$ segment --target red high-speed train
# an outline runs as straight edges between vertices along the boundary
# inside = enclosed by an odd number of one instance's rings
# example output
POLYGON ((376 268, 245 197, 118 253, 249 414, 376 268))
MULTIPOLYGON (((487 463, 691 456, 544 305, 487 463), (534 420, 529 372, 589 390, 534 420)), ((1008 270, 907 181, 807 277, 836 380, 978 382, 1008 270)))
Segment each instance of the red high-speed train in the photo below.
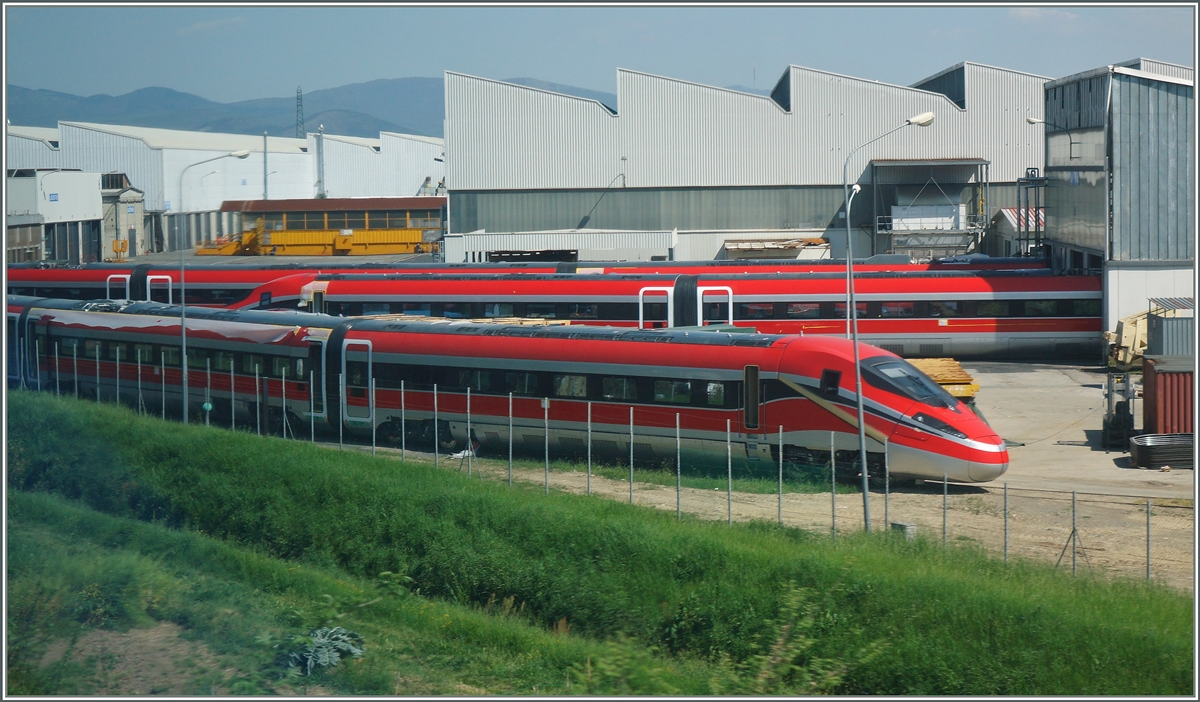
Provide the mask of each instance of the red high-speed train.
MULTIPOLYGON (((534 327, 446 320, 414 322, 277 311, 236 311, 195 308, 188 312, 188 356, 180 359, 180 308, 155 303, 89 302, 8 297, 9 382, 38 390, 120 401, 155 413, 182 406, 182 363, 187 365, 192 418, 208 400, 214 424, 265 416, 293 435, 305 436, 310 422, 333 432, 377 432, 394 441, 404 428, 496 449, 513 443, 540 452, 548 416, 549 445, 554 453, 578 453, 590 439, 594 455, 624 460, 632 449, 641 461, 674 459, 677 421, 685 466, 725 465, 728 439, 740 468, 774 473, 776 460, 819 462, 829 455, 831 431, 841 465, 858 453, 852 342, 832 337, 568 326, 534 327)), ((860 348, 870 468, 882 463, 884 450, 893 475, 970 482, 991 481, 1005 472, 1009 460, 1004 443, 985 422, 901 358, 863 343, 860 348)))
MULTIPOLYGON (((342 275, 296 276, 263 286, 265 296, 284 306, 292 305, 296 283, 303 283, 299 300, 309 310, 344 316, 402 314, 449 318, 534 317, 569 320, 579 324, 660 328, 720 324, 753 328, 760 332, 815 335, 846 335, 845 277, 840 273, 708 275, 438 275, 342 275)), ((1054 276, 1047 271, 887 272, 855 274, 860 339, 905 356, 1077 356, 1102 350, 1101 283, 1097 276, 1054 276)))
MULTIPOLYGON (((691 275, 711 273, 799 273, 844 270, 844 261, 817 260, 709 261, 688 262, 456 263, 357 263, 325 258, 311 262, 283 264, 264 262, 188 266, 186 278, 187 305, 224 306, 259 306, 262 302, 260 286, 295 274, 342 273, 406 274, 517 273, 606 274, 610 273, 691 275)), ((69 299, 127 299, 166 302, 180 301, 179 267, 175 264, 139 264, 127 262, 86 264, 79 266, 50 266, 32 263, 7 265, 7 294, 69 299)), ((858 272, 898 272, 1037 269, 1046 267, 1043 258, 998 258, 956 262, 940 262, 917 264, 878 263, 868 260, 855 265, 858 272)))

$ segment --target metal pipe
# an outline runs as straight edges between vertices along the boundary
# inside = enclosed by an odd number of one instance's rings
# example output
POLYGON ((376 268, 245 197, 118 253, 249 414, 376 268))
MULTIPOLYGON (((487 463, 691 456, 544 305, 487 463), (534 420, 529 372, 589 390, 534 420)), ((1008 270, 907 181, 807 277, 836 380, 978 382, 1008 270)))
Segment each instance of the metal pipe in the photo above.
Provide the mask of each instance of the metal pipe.
POLYGON ((339 419, 338 423, 339 435, 339 451, 343 450, 344 437, 345 411, 345 404, 344 400, 346 392, 345 380, 344 373, 339 373, 339 396, 338 400, 339 406, 339 419))
POLYGON ((138 415, 144 415, 144 405, 142 387, 141 349, 135 347, 135 351, 137 360, 137 398, 138 415))
POLYGON ((587 487, 586 494, 590 496, 591 492, 592 456, 592 401, 587 402, 587 487))
POLYGON ((884 477, 885 499, 885 519, 883 527, 886 530, 890 528, 890 469, 888 455, 888 443, 885 438, 884 447, 884 464, 885 472, 884 477))
POLYGON ((778 494, 779 498, 778 503, 778 523, 782 526, 783 486, 783 428, 780 424, 779 431, 779 451, 778 494))
MULTIPOLYGON (((116 355, 115 374, 116 398, 116 403, 120 405, 120 355, 121 347, 120 343, 116 343, 115 348, 116 355)), ((39 392, 41 388, 40 357, 40 351, 35 340, 35 355, 38 359, 38 372, 39 392)))
POLYGON ((513 477, 513 393, 510 391, 508 399, 508 484, 511 488, 513 477))
POLYGON ((439 467, 440 456, 438 430, 438 403, 437 386, 436 382, 433 386, 434 430, 435 465, 435 469, 439 467))
POLYGON ((548 456, 548 414, 549 402, 548 398, 544 398, 542 402, 542 407, 544 411, 544 455, 545 477, 545 494, 548 494, 549 461, 548 456))
POLYGON ((96 402, 100 403, 100 365, 101 347, 100 342, 97 341, 95 347, 95 356, 94 365, 96 377, 96 402))
POLYGON ((676 413, 676 462, 677 484, 677 519, 681 519, 681 449, 680 426, 680 413, 676 413))
POLYGON ((830 431, 831 462, 831 511, 832 515, 831 520, 831 532, 833 544, 836 544, 836 453, 835 432, 830 431))

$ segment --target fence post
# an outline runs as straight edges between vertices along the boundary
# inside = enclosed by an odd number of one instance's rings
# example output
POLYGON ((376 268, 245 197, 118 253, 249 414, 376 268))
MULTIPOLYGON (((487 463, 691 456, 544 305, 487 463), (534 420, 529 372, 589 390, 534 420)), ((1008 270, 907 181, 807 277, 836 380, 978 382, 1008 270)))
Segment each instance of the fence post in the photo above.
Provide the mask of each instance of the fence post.
POLYGON ((591 492, 592 449, 592 401, 587 402, 587 490, 586 494, 590 496, 591 492))
MULTIPOLYGON (((370 404, 372 448, 372 455, 376 455, 376 391, 375 393, 376 384, 375 377, 370 377, 370 404)), ((285 421, 286 423, 286 414, 285 421)))
POLYGON ((831 468, 831 532, 833 544, 836 544, 836 455, 835 432, 830 431, 830 448, 831 458, 830 462, 831 468))
MULTIPOLYGON (((256 427, 258 435, 262 435, 261 419, 262 417, 262 388, 260 384, 259 367, 256 363, 255 368, 255 393, 256 399, 255 403, 256 411, 256 427)), ((339 437, 339 444, 342 442, 339 437)))
POLYGON ((1147 498, 1146 505, 1146 578, 1149 583, 1151 577, 1151 516, 1152 500, 1147 498))
POLYGON ((1076 491, 1072 490, 1072 530, 1071 534, 1072 548, 1072 573, 1073 577, 1077 577, 1077 510, 1076 491))
POLYGON ((231 431, 236 430, 236 387, 234 365, 234 360, 231 353, 230 364, 230 384, 231 420, 230 425, 231 431))
POLYGON ((548 414, 549 402, 548 398, 544 398, 542 402, 542 407, 544 411, 544 456, 545 478, 545 494, 548 494, 548 481, 549 471, 548 448, 548 414))
POLYGON ((783 425, 779 426, 779 455, 778 488, 778 523, 782 526, 783 486, 783 425))
POLYGON ((401 380, 400 390, 401 408, 401 423, 402 445, 402 461, 406 461, 406 398, 405 393, 404 380, 401 380))
POLYGON ((513 393, 510 391, 508 399, 508 484, 511 488, 513 477, 513 462, 512 458, 513 454, 513 393))
POLYGON ((629 503, 633 505, 633 493, 634 471, 633 465, 634 459, 634 409, 631 404, 629 415, 629 425, 630 437, 629 441, 630 453, 630 458, 629 465, 630 469, 629 486, 629 503))
MULTIPOLYGON (((309 385, 310 405, 310 442, 315 443, 315 395, 316 391, 315 384, 315 372, 310 370, 310 381, 309 385)), ((232 373, 231 375, 231 389, 232 387, 232 373)))
POLYGON ((96 378, 96 402, 100 403, 100 369, 101 347, 98 341, 95 348, 96 353, 94 362, 96 378))
POLYGON ((884 465, 885 471, 884 475, 885 501, 885 518, 883 528, 886 530, 890 529, 890 469, 888 455, 888 442, 885 437, 884 446, 884 465))
MULTIPOLYGON (((338 430, 339 436, 339 451, 344 450, 344 430, 345 418, 343 410, 345 405, 344 401, 345 395, 345 381, 343 373, 339 373, 339 398, 338 396, 339 414, 338 430)), ((256 389, 257 387, 257 366, 256 368, 256 389)))
POLYGON ((1004 561, 1006 565, 1009 560, 1009 500, 1008 485, 1005 481, 1003 488, 1004 501, 1003 508, 1004 542, 1004 561))
POLYGON ((433 397, 434 437, 435 459, 435 469, 439 467, 440 459, 440 452, 438 432, 438 403, 437 384, 433 384, 433 397))
POLYGON ((680 426, 680 413, 676 413, 676 462, 677 484, 677 519, 681 519, 681 449, 680 426))
POLYGON ((468 477, 472 476, 472 452, 473 444, 471 434, 471 390, 469 386, 466 390, 466 415, 467 437, 467 457, 468 477))
MULTIPOLYGON (((78 341, 77 339, 75 345, 73 348, 73 382, 75 394, 75 399, 78 400, 79 396, 79 391, 78 374, 77 363, 78 341)), ((164 419, 165 417, 165 411, 164 413, 164 419)))
MULTIPOLYGON (((160 397, 162 405, 162 418, 165 422, 166 385, 165 378, 165 351, 160 356, 161 371, 160 375, 161 379, 161 390, 160 397)), ((77 386, 76 390, 78 390, 78 383, 77 386)))
MULTIPOLYGON (((142 388, 141 357, 141 349, 135 349, 137 361, 137 388, 138 386, 137 398, 138 414, 140 415, 144 414, 144 408, 142 388)), ((56 377, 57 375, 57 357, 56 359, 56 377)), ((56 383, 56 394, 57 392, 57 381, 56 383)), ((56 346, 56 353, 57 351, 57 344, 56 346)))
MULTIPOLYGON (((121 346, 118 342, 115 347, 116 355, 115 374, 116 396, 116 403, 120 405, 120 376, 121 346)), ((37 343, 35 339, 35 354, 39 359, 38 379, 39 391, 41 390, 40 357, 40 352, 37 348, 37 343)))
MULTIPOLYGON (((206 358, 206 385, 205 402, 207 406, 211 407, 211 358, 206 358)), ((210 416, 211 410, 205 410, 205 425, 210 427, 210 416)), ((118 400, 119 398, 119 379, 118 381, 118 400)), ((118 357, 119 355, 119 346, 118 348, 118 357)))
POLYGON ((59 361, 58 342, 56 341, 54 346, 55 362, 55 380, 56 396, 60 396, 60 383, 59 376, 60 370, 59 361))
POLYGON ((946 473, 944 473, 943 478, 943 523, 942 527, 943 537, 943 548, 947 547, 947 525, 948 503, 948 478, 946 473))
POLYGON ((732 469, 731 446, 731 420, 727 419, 727 438, 726 442, 727 452, 727 506, 728 524, 732 525, 732 469))

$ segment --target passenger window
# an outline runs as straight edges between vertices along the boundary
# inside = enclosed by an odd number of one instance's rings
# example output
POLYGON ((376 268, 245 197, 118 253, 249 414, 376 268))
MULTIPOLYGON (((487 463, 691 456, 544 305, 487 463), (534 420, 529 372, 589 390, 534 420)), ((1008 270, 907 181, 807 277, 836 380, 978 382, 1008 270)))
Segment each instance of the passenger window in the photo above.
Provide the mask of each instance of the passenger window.
POLYGON ((390 304, 385 302, 363 302, 363 315, 365 316, 386 314, 390 313, 390 304))
POLYGON ((660 402, 678 404, 688 404, 691 400, 691 385, 690 381, 669 380, 654 380, 654 402, 660 402))
POLYGON ((1073 316, 1087 316, 1089 317, 1101 315, 1101 301, 1094 299, 1078 299, 1072 301, 1073 316))
POLYGON ((532 318, 547 318, 551 319, 555 318, 555 305, 552 303, 529 303, 527 306, 526 316, 532 318))
POLYGON ((881 317, 886 318, 909 318, 915 315, 915 302, 883 302, 881 305, 881 317))
MULTIPOLYGON (((835 318, 842 319, 846 318, 847 304, 843 302, 834 303, 834 312, 835 318)), ((865 317, 867 313, 867 303, 863 302, 855 302, 856 317, 865 317)))
POLYGON ((101 342, 94 340, 86 340, 84 346, 84 355, 86 358, 99 359, 101 352, 101 342))
POLYGON ((484 317, 509 317, 513 316, 513 305, 510 303, 485 303, 484 308, 484 317))
MULTIPOLYGON (((411 302, 402 304, 402 314, 422 316, 430 316, 431 312, 430 303, 426 302, 419 302, 415 303, 411 302)), ((364 306, 364 314, 365 312, 365 304, 364 306)))
POLYGON ((706 388, 707 402, 708 406, 720 407, 725 405, 725 384, 722 382, 708 382, 706 388))
POLYGON ((755 302, 753 303, 739 303, 737 307, 737 319, 768 319, 773 317, 773 303, 767 302, 755 302))
POLYGON ((538 394, 537 377, 536 373, 516 372, 505 372, 505 387, 506 391, 519 395, 528 395, 532 396, 538 394))
POLYGON ((250 354, 243 354, 241 357, 241 372, 248 375, 253 375, 256 371, 261 373, 263 368, 263 357, 258 355, 250 354))
POLYGON ((212 369, 229 372, 233 367, 233 354, 229 352, 222 352, 218 351, 213 353, 212 358, 212 369))
POLYGON ((462 389, 470 389, 476 392, 486 392, 490 391, 490 372, 486 370, 460 370, 458 374, 458 387, 462 389))
POLYGON ((161 352, 160 361, 168 366, 175 367, 180 367, 180 349, 177 347, 162 347, 161 352))
POLYGON ((187 358, 187 363, 188 367, 200 370, 206 370, 209 356, 207 349, 197 348, 193 347, 188 349, 187 358))
POLYGON ((153 346, 146 344, 136 344, 134 347, 134 361, 144 363, 153 363, 160 360, 154 356, 153 346))
POLYGON ((564 397, 587 398, 587 380, 586 376, 580 375, 553 375, 554 395, 558 397, 564 397))
POLYGON ((606 400, 621 400, 636 401, 637 397, 636 386, 636 382, 634 378, 611 377, 606 377, 602 379, 602 398, 606 400))
POLYGON ((931 301, 929 304, 929 316, 943 318, 960 316, 961 314, 958 302, 951 302, 931 301))
POLYGON ((1026 300, 1024 307, 1024 312, 1025 316, 1035 316, 1039 317, 1052 316, 1057 316, 1057 310, 1058 300, 1026 300))
POLYGON ((568 308, 568 317, 574 319, 594 319, 598 318, 598 305, 593 303, 571 303, 568 308))
POLYGON ((798 303, 787 303, 786 313, 788 318, 795 319, 814 319, 820 317, 820 303, 808 303, 800 302, 798 303))
POLYGON ((117 342, 110 342, 108 345, 108 358, 114 361, 127 362, 133 360, 131 357, 128 344, 117 342))
POLYGON ((992 300, 982 300, 977 302, 976 307, 976 316, 981 317, 1006 317, 1010 315, 1010 304, 1008 301, 992 300))
POLYGON ((450 318, 466 318, 470 317, 470 303, 446 303, 444 306, 443 316, 450 318))

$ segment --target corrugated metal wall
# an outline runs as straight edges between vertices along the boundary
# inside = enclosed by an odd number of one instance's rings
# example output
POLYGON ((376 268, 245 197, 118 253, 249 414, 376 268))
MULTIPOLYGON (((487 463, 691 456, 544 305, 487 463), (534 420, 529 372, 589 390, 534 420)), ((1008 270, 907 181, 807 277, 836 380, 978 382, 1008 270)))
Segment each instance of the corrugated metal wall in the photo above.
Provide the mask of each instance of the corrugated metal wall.
POLYGON ((445 262, 461 262, 485 260, 487 252, 502 251, 526 251, 571 250, 579 252, 580 260, 649 260, 651 255, 666 256, 673 245, 672 231, 581 231, 504 232, 447 236, 445 240, 445 262))
POLYGON ((1195 322, 1194 317, 1164 317, 1157 315, 1150 315, 1148 320, 1147 345, 1145 355, 1190 356, 1195 354, 1195 322))
POLYGON ((966 66, 962 65, 912 85, 912 87, 933 92, 944 94, 961 108, 966 108, 966 66))
MULTIPOLYGON (((427 176, 434 186, 441 180, 445 171, 444 163, 433 159, 442 158, 443 148, 441 142, 407 138, 400 134, 381 133, 381 138, 376 143, 378 150, 364 140, 345 140, 328 134, 323 138, 325 191, 328 197, 414 197, 427 176)), ((308 137, 310 158, 316 159, 316 135, 311 133, 308 137)), ((316 173, 315 162, 312 173, 316 173)))
POLYGON ((1115 65, 1127 66, 1136 69, 1190 81, 1194 81, 1194 68, 1144 58, 1140 58, 1115 65))
POLYGON ((61 150, 51 147, 45 140, 28 138, 10 133, 6 135, 5 169, 48 168, 58 168, 63 167, 61 163, 61 150))
MULTIPOLYGON (((615 188, 608 190, 485 192, 452 191, 448 194, 451 232, 467 232, 483 229, 498 231, 533 231, 575 228, 590 211, 587 227, 594 229, 665 230, 678 229, 823 229, 832 224, 845 225, 834 218, 844 203, 842 186, 822 187, 630 189, 615 188)), ((854 226, 870 222, 870 207, 857 205, 864 200, 855 199, 854 226)), ((870 198, 868 188, 857 198, 870 198)))
POLYGON ((1190 370, 1182 371, 1178 367, 1183 359, 1167 357, 1156 359, 1147 358, 1144 364, 1143 403, 1143 425, 1149 434, 1194 433, 1194 410, 1193 395, 1194 372, 1190 370), (1159 365, 1175 369, 1171 371, 1160 370, 1159 365))
POLYGON ((1195 116, 1193 87, 1114 73, 1112 95, 1112 258, 1119 260, 1189 260, 1194 258, 1196 230, 1195 219, 1195 116))
POLYGON ((909 117, 928 110, 936 113, 936 122, 929 128, 909 127, 858 152, 850 168, 851 180, 861 177, 870 158, 926 159, 980 157, 991 161, 992 180, 1013 183, 1028 167, 1042 164, 1042 128, 1025 123, 1026 116, 1042 117, 1044 77, 966 63, 966 111, 944 95, 793 66, 788 71, 791 112, 772 99, 626 70, 618 70, 618 116, 613 116, 598 103, 455 73, 446 72, 448 185, 451 190, 544 190, 562 188, 603 188, 622 172, 629 188, 698 187, 840 184, 847 150, 888 131, 909 117))
POLYGON ((617 118, 600 102, 445 72, 447 116, 444 136, 447 149, 447 187, 467 189, 605 188, 623 170, 618 145, 617 118))
POLYGON ((60 145, 62 152, 63 167, 76 168, 104 173, 123 172, 129 177, 131 185, 143 191, 145 209, 153 211, 163 210, 164 186, 162 152, 147 146, 145 142, 139 139, 81 127, 66 123, 60 123, 60 145))

